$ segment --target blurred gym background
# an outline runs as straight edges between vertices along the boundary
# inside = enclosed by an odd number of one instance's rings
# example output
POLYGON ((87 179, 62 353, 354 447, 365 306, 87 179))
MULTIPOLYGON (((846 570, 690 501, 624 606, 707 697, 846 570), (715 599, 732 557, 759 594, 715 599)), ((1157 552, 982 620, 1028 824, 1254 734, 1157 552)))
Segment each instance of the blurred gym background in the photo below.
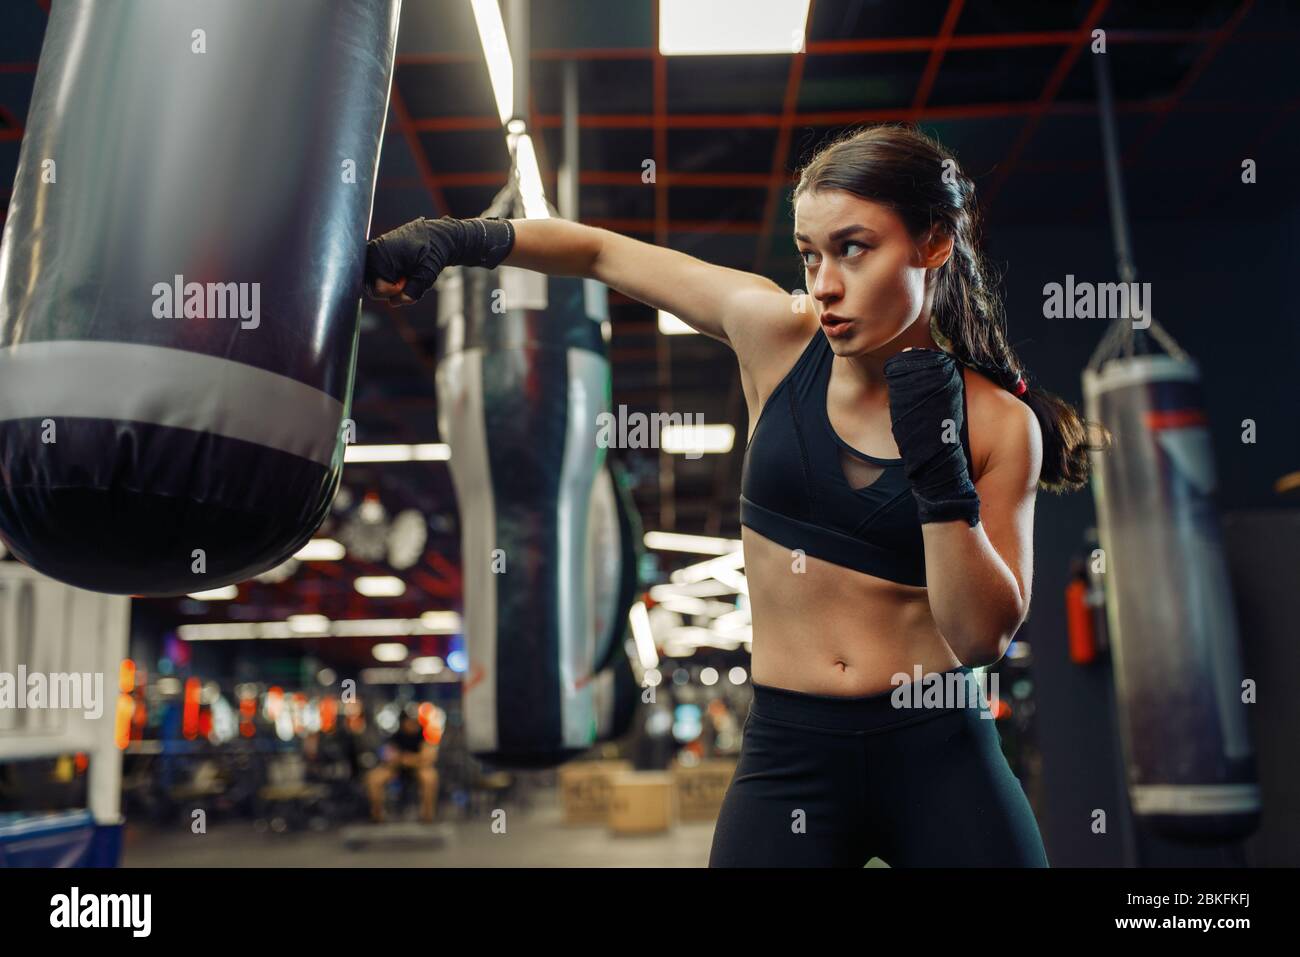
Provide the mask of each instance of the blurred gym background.
MULTIPOLYGON (((578 219, 800 287, 787 188, 801 159, 837 132, 873 121, 915 121, 953 150, 980 190, 988 255, 1001 271, 1011 339, 1036 382, 1081 405, 1081 372, 1104 329, 1102 322, 1044 318, 1043 287, 1070 274, 1106 282, 1116 276, 1090 46, 1094 29, 1105 30, 1135 258, 1154 291, 1157 317, 1201 365, 1246 667, 1258 675, 1293 665, 1300 536, 1295 475, 1300 468, 1300 422, 1295 415, 1300 327, 1289 287, 1300 230, 1300 200, 1290 181, 1300 161, 1300 87, 1291 61, 1300 36, 1300 4, 1241 0, 1042 2, 813 0, 799 53, 669 56, 658 49, 656 0, 532 0, 530 125, 546 195, 559 193, 567 75, 576 99, 578 219), (1257 422, 1258 442, 1242 443, 1242 420, 1257 422), (1242 182, 1246 159, 1256 162, 1257 182, 1242 182)), ((436 295, 409 309, 365 303, 353 411, 358 436, 331 511, 310 547, 284 566, 222 592, 112 606, 128 628, 112 745, 120 754, 124 865, 377 864, 702 866, 748 704, 748 642, 716 619, 745 609, 743 596, 686 605, 655 601, 652 590, 701 557, 648 537, 637 566, 639 595, 652 613, 656 701, 639 703, 631 731, 558 770, 506 771, 476 761, 465 748, 460 688, 466 679, 458 514, 447 465, 439 460, 434 381, 436 295), (384 787, 390 830, 368 829, 365 781, 406 712, 437 754, 436 831, 417 828, 418 781, 400 774, 384 787), (622 822, 608 819, 610 795, 624 772, 663 772, 622 822), (522 815, 502 842, 489 829, 496 808, 522 815), (238 637, 249 623, 281 623, 256 640, 238 637)), ((1098 588, 1079 567, 1096 543, 1092 497, 1038 497, 1034 606, 1000 672, 999 726, 1010 762, 1030 795, 1053 866, 1189 865, 1220 862, 1220 850, 1185 847, 1139 831, 1128 814, 1109 659, 1100 636, 1091 649, 1070 643, 1070 588, 1104 632, 1098 588), (1107 834, 1090 828, 1095 807, 1115 809, 1107 834)), ((476 216, 494 199, 511 168, 470 2, 406 2, 370 235, 420 216, 476 216)), ((696 459, 654 448, 615 451, 645 531, 734 541, 746 419, 734 357, 725 347, 611 292, 613 406, 641 413, 678 409, 731 428, 733 440, 696 459)), ((1238 852, 1255 866, 1300 863, 1300 777, 1287 756, 1300 705, 1272 697, 1258 702, 1255 729, 1265 801, 1263 824, 1238 852)), ((16 757, 5 748, 21 717, 0 729, 0 820, 17 829, 43 814, 87 807, 89 753, 16 757)), ((49 3, 15 0, 0 15, 0 202, 8 204, 49 3)), ((13 597, 23 578, 0 573, 13 597)))

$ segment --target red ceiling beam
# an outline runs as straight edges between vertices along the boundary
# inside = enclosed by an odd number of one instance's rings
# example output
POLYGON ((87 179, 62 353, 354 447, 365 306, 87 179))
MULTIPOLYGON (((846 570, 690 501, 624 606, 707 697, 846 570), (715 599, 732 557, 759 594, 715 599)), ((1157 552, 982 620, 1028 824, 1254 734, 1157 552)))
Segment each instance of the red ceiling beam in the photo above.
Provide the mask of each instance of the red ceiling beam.
MULTIPOLYGON (((1224 46, 1253 6, 1253 0, 1244 0, 1229 19, 1217 30, 1170 95, 1157 101, 1156 115, 1151 118, 1134 143, 1129 146, 1122 156, 1121 167, 1134 167, 1146 148, 1176 109, 1185 105, 1185 95, 1224 46)), ((1089 209, 1094 209, 1105 193, 1104 185, 1094 191, 1087 201, 1073 211, 1074 216, 1085 215, 1089 209)))
POLYGON ((952 35, 964 5, 964 0, 951 0, 947 10, 916 91, 912 106, 913 115, 912 122, 922 112, 927 101, 938 73, 939 67, 952 40, 952 35))
POLYGON ((1175 108, 1179 106, 1186 94, 1221 50, 1253 6, 1253 0, 1244 0, 1231 17, 1216 31, 1172 93, 1160 101, 1160 109, 1143 130, 1135 143, 1130 146, 1123 157, 1127 162, 1135 159, 1165 124, 1175 108))
MULTIPOLYGON (((872 53, 930 52, 938 42, 936 37, 921 36, 898 38, 871 38, 809 42, 806 52, 811 55, 846 55, 872 53)), ((946 45, 950 49, 1007 49, 1042 46, 1066 46, 1074 39, 1074 31, 1024 31, 1018 32, 953 36, 946 45)), ((531 59, 539 61, 647 60, 654 56, 653 47, 633 48, 534 49, 531 59)), ((1111 30, 1107 31, 1108 43, 1129 45, 1142 44, 1204 42, 1212 37, 1214 30, 1111 30)), ((398 54, 395 59, 397 65, 427 65, 481 62, 481 52, 475 51, 398 54)), ((1292 38, 1295 34, 1272 31, 1251 31, 1238 34, 1240 39, 1273 41, 1292 38)), ((0 62, 0 73, 34 73, 37 68, 37 61, 0 62)))
MULTIPOLYGON (((1005 49, 1044 46, 1067 46, 1075 40, 1075 31, 1017 31, 986 34, 956 35, 943 44, 937 36, 874 38, 816 41, 807 44, 806 53, 810 55, 842 55, 911 52, 931 52, 941 45, 951 49, 1005 49)), ((537 61, 649 60, 657 56, 657 47, 629 47, 625 48, 601 48, 535 49, 530 58, 537 61)), ((1124 44, 1199 42, 1209 38, 1213 30, 1107 30, 1108 42, 1124 44)), ((434 65, 479 62, 482 54, 475 50, 399 54, 396 58, 397 65, 434 65)), ((1251 36, 1276 38, 1277 34, 1262 31, 1251 36)))
POLYGON ((1075 40, 1064 52, 1048 79, 1028 120, 1023 126, 1019 135, 1001 163, 991 185, 985 195, 984 205, 986 209, 991 206, 1023 152, 1046 116, 1057 94, 1081 53, 1090 42, 1092 32, 1097 26, 1109 5, 1109 0, 1095 0, 1086 18, 1075 33, 1075 40))
POLYGON ((435 205, 435 212, 440 215, 450 213, 450 208, 439 186, 427 155, 412 122, 411 117, 395 79, 391 86, 390 102, 400 130, 415 161, 422 180, 435 205))
MULTIPOLYGON (((932 37, 881 38, 824 41, 809 43, 807 53, 814 55, 835 55, 873 53, 932 52, 940 48, 967 50, 976 49, 1006 49, 1048 46, 1068 46, 1075 38, 1075 31, 1025 31, 993 34, 953 35, 946 41, 942 41, 942 34, 932 37)), ((1212 31, 1203 30, 1117 30, 1108 32, 1108 41, 1124 44, 1196 42, 1212 31)))
POLYGON ((20 141, 24 133, 23 124, 5 107, 0 104, 0 122, 5 128, 0 130, 0 141, 20 141))
MULTIPOLYGON (((823 111, 795 113, 791 120, 795 126, 837 126, 871 122, 930 120, 936 121, 1038 114, 1044 107, 1037 100, 925 106, 919 112, 913 107, 823 111)), ((667 129, 743 129, 780 128, 784 116, 774 113, 707 114, 672 114, 658 121, 654 114, 580 114, 579 126, 584 129, 653 129, 659 122, 667 129)), ((453 132, 500 129, 498 118, 484 115, 480 117, 437 117, 411 120, 411 129, 421 132, 453 132)), ((1052 103, 1046 108, 1049 113, 1087 113, 1097 111, 1094 104, 1052 103)), ((1131 112, 1158 112, 1163 108, 1158 101, 1137 101, 1118 105, 1120 110, 1131 112)), ((563 118, 557 114, 539 114, 536 118, 535 128, 561 128, 563 118)))

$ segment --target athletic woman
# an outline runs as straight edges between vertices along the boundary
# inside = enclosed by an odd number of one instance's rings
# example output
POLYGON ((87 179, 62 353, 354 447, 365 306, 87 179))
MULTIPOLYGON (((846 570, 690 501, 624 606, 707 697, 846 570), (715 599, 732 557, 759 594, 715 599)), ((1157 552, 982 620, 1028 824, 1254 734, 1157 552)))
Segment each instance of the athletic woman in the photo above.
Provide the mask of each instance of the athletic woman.
POLYGON ((1032 585, 1032 534, 1036 490, 1068 491, 1085 484, 1087 467, 1084 425, 1070 405, 1026 383, 977 247, 974 186, 941 145, 911 127, 888 125, 861 129, 822 148, 800 172, 794 194, 794 241, 808 289, 790 294, 765 277, 720 266, 607 231, 560 220, 416 220, 369 244, 367 288, 397 305, 416 300, 446 265, 511 265, 551 274, 594 278, 728 345, 737 356, 749 422, 741 492, 742 534, 751 605, 753 698, 738 765, 715 828, 710 866, 861 866, 874 855, 892 866, 1047 866, 1045 851, 1031 809, 1003 754, 983 695, 944 695, 924 702, 900 695, 919 672, 948 689, 974 686, 971 668, 997 663, 1028 612, 1032 585))

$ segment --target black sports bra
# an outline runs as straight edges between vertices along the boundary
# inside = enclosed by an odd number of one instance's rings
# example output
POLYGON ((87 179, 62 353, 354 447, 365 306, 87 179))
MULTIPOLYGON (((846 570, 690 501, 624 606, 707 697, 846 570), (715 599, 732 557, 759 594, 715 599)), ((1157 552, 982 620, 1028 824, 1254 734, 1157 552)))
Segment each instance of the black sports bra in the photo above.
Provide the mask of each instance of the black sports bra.
MULTIPOLYGON (((826 409, 833 352, 824 333, 819 328, 797 361, 765 403, 744 455, 740 509, 740 523, 781 545, 842 566, 902 584, 921 586, 926 584, 923 537, 914 498, 900 459, 875 458, 851 447, 834 432, 826 409), (841 459, 844 454, 880 468, 879 478, 865 487, 855 488, 846 476, 841 459)), ((973 461, 964 414, 960 437, 969 464, 973 461)))

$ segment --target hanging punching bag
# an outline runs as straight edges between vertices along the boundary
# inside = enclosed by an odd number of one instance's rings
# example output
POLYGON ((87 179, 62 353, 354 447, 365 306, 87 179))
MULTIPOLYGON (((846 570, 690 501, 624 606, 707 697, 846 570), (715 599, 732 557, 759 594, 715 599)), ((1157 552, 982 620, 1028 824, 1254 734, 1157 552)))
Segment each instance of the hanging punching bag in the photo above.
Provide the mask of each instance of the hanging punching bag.
POLYGON ((1104 576, 1118 703, 1131 803, 1136 818, 1168 837, 1194 841, 1232 840, 1250 833, 1258 823, 1260 799, 1246 710, 1236 619, 1213 496, 1217 480, 1196 367, 1189 359, 1161 354, 1108 356, 1099 354, 1083 375, 1088 418, 1111 431, 1111 449, 1093 453, 1094 491, 1107 570, 1104 576))
POLYGON ((633 666, 633 658, 625 643, 620 641, 609 664, 595 676, 594 685, 595 710, 597 715, 596 742, 615 741, 628 733, 632 726, 641 692, 633 666))
POLYGON ((596 671, 603 671, 616 656, 628 629, 628 615, 639 589, 638 575, 642 550, 642 526, 629 490, 626 471, 611 457, 607 457, 604 469, 599 472, 593 485, 589 515, 589 548, 588 555, 596 645, 594 656, 596 671))
MULTIPOLYGON (((604 286, 585 280, 544 276, 505 266, 495 270, 450 268, 439 276, 439 353, 437 381, 439 432, 451 451, 450 466, 460 514, 464 584, 464 628, 468 665, 463 694, 468 746, 478 759, 507 767, 553 767, 593 745, 597 724, 593 693, 597 644, 589 562, 589 525, 593 487, 604 466, 604 450, 597 445, 597 415, 610 407, 610 380, 603 338, 604 286)), ((487 214, 519 216, 517 193, 508 187, 487 214)))
POLYGON ((626 644, 629 612, 638 592, 642 529, 627 483, 626 473, 611 456, 594 484, 589 519, 589 566, 592 579, 594 630, 596 639, 594 688, 597 742, 610 741, 623 736, 630 728, 639 698, 639 689, 626 644))
POLYGON ((400 0, 302 0, 291 5, 253 0, 62 0, 51 8, 0 254, 0 534, 17 557, 54 578, 89 590, 146 595, 180 594, 244 580, 278 564, 302 546, 323 519, 339 479, 355 358, 364 254, 396 40, 400 0))

